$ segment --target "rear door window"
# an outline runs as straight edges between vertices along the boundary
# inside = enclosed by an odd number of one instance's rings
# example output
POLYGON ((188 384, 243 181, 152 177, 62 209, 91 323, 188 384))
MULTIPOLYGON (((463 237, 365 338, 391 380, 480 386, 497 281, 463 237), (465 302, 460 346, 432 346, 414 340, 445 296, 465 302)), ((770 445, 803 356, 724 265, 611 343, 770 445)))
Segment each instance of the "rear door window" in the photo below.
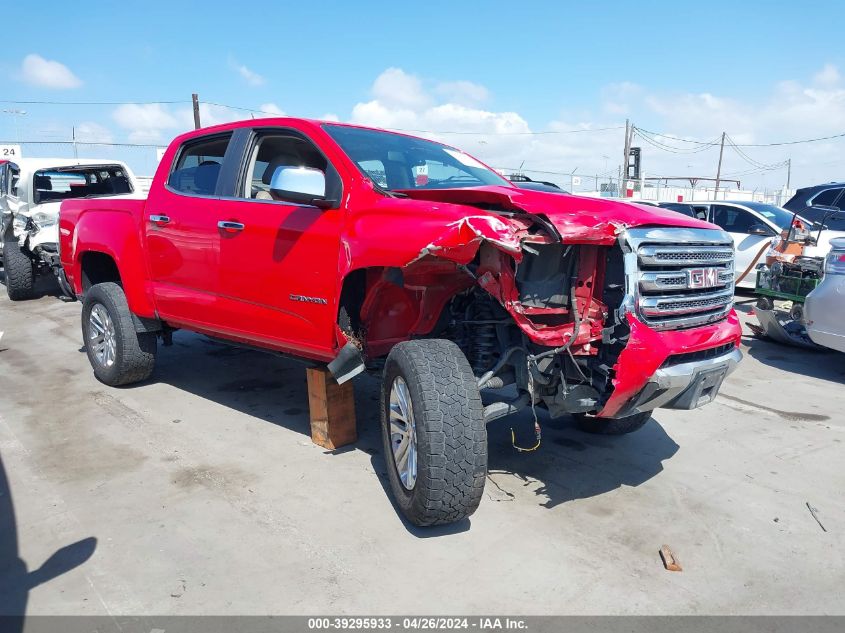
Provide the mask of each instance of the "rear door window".
POLYGON ((168 184, 173 189, 183 193, 197 195, 214 195, 216 191, 223 160, 231 138, 231 133, 222 136, 218 135, 210 138, 206 137, 199 140, 192 140, 185 144, 181 149, 174 168, 168 180, 168 184))
MULTIPOLYGON (((814 197, 812 200, 812 204, 828 207, 832 206, 840 196, 842 189, 827 189, 814 197)), ((839 200, 840 205, 845 204, 845 201, 839 200)))

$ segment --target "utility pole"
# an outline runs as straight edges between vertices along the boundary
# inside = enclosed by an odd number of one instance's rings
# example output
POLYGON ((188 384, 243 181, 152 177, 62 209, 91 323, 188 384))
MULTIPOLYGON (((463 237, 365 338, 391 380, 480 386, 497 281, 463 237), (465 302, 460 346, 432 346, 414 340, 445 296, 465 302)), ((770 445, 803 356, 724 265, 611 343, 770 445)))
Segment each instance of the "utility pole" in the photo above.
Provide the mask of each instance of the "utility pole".
POLYGON ((193 114, 195 129, 201 129, 200 114, 198 96, 197 92, 192 94, 193 110, 193 114))
POLYGON ((75 133, 75 126, 73 126, 72 129, 72 138, 73 144, 74 158, 78 160, 78 147, 76 142, 75 133))
POLYGON ((787 174, 786 189, 788 190, 790 189, 791 173, 791 159, 790 157, 787 161, 787 174))
POLYGON ((628 173, 630 139, 630 124, 628 119, 626 119, 625 130, 625 134, 623 152, 622 170, 620 175, 619 192, 620 197, 625 197, 626 180, 628 173))
POLYGON ((723 156, 723 152, 725 140, 726 133, 723 131, 721 138, 720 152, 719 156, 716 179, 715 186, 714 197, 714 201, 717 200, 719 186, 720 184, 721 169, 723 156))

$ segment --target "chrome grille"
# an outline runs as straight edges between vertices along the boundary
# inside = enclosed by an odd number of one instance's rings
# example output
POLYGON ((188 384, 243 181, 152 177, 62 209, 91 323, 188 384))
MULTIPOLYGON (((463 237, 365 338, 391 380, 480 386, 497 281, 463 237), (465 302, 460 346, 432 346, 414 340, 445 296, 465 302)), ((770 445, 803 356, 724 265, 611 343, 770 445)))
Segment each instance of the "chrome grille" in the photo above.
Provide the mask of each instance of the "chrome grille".
POLYGON ((674 247, 664 246, 642 246, 639 253, 641 263, 645 265, 669 265, 676 264, 680 265, 701 264, 723 264, 732 262, 734 257, 733 247, 727 248, 720 246, 708 246, 704 245, 697 247, 683 246, 679 245, 674 247))
POLYGON ((666 229, 632 229, 627 237, 632 253, 632 269, 629 273, 632 283, 637 316, 655 330, 666 330, 696 327, 725 319, 732 307, 734 290, 733 245, 729 235, 721 231, 702 229, 666 229))

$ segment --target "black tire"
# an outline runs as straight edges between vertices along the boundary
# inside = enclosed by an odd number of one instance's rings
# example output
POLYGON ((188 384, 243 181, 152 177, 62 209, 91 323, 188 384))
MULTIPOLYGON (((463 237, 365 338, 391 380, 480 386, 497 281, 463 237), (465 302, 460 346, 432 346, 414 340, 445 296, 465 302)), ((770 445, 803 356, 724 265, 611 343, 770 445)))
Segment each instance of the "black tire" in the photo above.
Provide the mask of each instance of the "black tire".
POLYGON ((642 412, 630 416, 619 418, 601 418, 585 414, 573 414, 577 426, 581 431, 592 434, 607 435, 624 435, 638 430, 644 426, 651 418, 651 412, 642 412))
POLYGON ((149 377, 153 371, 157 349, 156 333, 136 333, 133 321, 123 289, 116 283, 108 282, 92 286, 85 294, 82 311, 82 327, 83 339, 89 360, 98 380, 110 386, 119 386, 141 381, 149 377), (113 359, 110 364, 100 359, 95 350, 97 346, 92 329, 91 314, 97 305, 104 308, 113 326, 113 359))
POLYGON ((482 404, 476 380, 466 358, 457 345, 447 340, 429 339, 404 342, 395 345, 386 360, 382 390, 382 412, 381 421, 384 453, 391 488, 398 507, 409 521, 419 527, 452 523, 468 517, 477 509, 482 497, 487 471, 487 436, 482 404), (416 478, 409 490, 402 482, 393 452, 390 425, 390 405, 391 391, 398 377, 403 380, 409 394, 415 430, 416 478))
POLYGON ((35 273, 35 267, 33 262, 27 254, 21 250, 19 243, 15 240, 7 240, 4 245, 4 260, 6 292, 12 301, 30 299, 34 297, 35 273))

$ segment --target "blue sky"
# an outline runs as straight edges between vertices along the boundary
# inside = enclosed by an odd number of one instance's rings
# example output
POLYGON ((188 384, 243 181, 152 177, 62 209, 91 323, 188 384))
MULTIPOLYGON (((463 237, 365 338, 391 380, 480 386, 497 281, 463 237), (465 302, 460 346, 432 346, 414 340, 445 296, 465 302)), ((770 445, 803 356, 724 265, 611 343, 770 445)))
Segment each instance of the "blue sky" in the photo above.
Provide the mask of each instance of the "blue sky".
MULTIPOLYGON (((601 172, 618 164, 623 139, 620 130, 536 138, 527 134, 504 137, 500 132, 587 129, 623 124, 626 116, 645 129, 709 141, 725 129, 737 143, 765 143, 845 132, 845 48, 842 44, 845 7, 839 2, 798 3, 781 1, 688 3, 668 2, 543 3, 485 2, 272 2, 263 7, 227 2, 175 2, 171 0, 119 11, 114 3, 18 3, 6 9, 7 21, 0 61, 4 101, 181 101, 195 91, 205 101, 312 117, 331 115, 370 124, 440 131, 473 130, 478 136, 440 136, 493 163, 524 161, 526 166, 553 171, 601 172), (48 62, 61 63, 71 75, 43 76, 57 69, 48 62)), ((67 138, 74 124, 93 139, 164 143, 186 126, 185 104, 118 112, 116 106, 3 105, 28 111, 25 116, 0 115, 0 140, 14 140, 15 128, 23 140, 67 138)), ((825 179, 845 170, 844 140, 810 147, 745 149, 752 159, 766 165, 793 158, 796 179, 825 179)), ((648 146, 650 174, 713 170, 710 150, 682 155, 648 146)), ((726 169, 738 173, 753 168, 737 154, 728 156, 726 169)), ((747 176, 774 187, 782 178, 772 170, 747 176)), ((218 108, 207 113, 211 121, 247 115, 218 108)))

